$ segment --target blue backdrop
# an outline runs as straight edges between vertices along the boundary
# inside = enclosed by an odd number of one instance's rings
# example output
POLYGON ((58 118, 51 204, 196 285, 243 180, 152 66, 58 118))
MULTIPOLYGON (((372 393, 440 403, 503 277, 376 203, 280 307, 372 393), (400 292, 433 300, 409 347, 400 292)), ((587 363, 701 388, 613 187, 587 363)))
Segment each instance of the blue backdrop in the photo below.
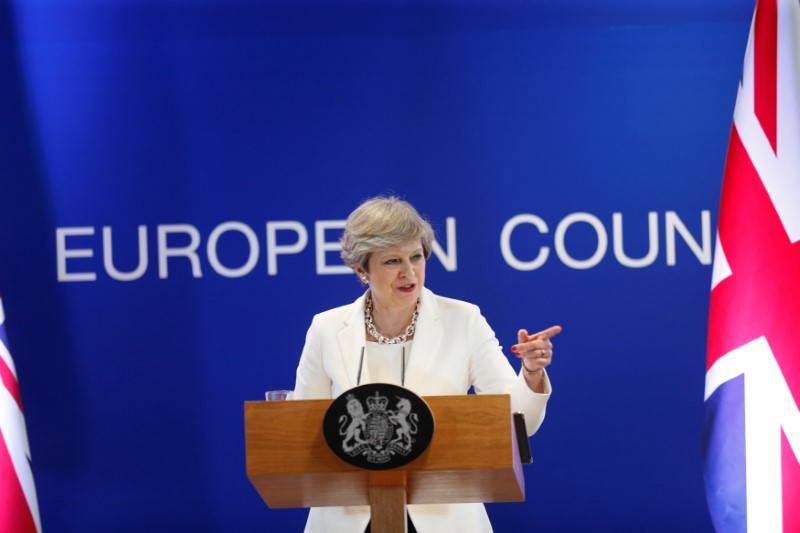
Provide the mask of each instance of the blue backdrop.
POLYGON ((342 274, 335 243, 343 219, 365 197, 392 191, 414 203, 436 226, 442 251, 429 262, 427 284, 434 292, 478 303, 505 347, 515 342, 516 329, 563 325, 550 374, 555 387, 544 426, 531 441, 536 463, 526 468, 528 501, 488 506, 497 531, 709 531, 700 460, 706 328, 714 230, 725 152, 753 3, 745 0, 483 1, 396 2, 172 0, 76 1, 0 1, 0 278, 9 338, 21 385, 44 531, 297 531, 304 524, 305 510, 268 510, 244 475, 243 401, 262 399, 265 389, 291 388, 306 329, 315 313, 353 300, 362 292, 353 275, 342 274))

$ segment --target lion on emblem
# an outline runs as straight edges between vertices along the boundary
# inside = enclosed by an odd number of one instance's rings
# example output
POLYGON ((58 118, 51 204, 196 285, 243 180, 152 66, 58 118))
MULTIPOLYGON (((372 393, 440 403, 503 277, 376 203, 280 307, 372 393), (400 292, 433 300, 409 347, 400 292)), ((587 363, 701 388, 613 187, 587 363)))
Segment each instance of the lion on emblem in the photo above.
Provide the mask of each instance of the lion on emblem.
POLYGON ((348 415, 341 415, 339 419, 340 426, 339 435, 345 437, 342 443, 343 450, 348 453, 355 449, 358 446, 367 442, 360 436, 366 431, 365 424, 366 416, 364 412, 362 404, 351 394, 347 396, 347 410, 351 418, 349 425, 347 423, 348 415), (353 440, 355 444, 348 444, 353 440))

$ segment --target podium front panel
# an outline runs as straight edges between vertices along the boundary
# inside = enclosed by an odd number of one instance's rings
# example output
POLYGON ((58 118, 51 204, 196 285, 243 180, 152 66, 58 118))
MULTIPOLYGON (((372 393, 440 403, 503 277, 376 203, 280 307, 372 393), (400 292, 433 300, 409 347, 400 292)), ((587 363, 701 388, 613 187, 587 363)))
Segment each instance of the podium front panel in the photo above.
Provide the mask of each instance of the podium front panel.
POLYGON ((508 395, 464 395, 460 396, 430 396, 424 398, 433 412, 436 427, 433 439, 427 451, 416 460, 401 468, 384 471, 363 470, 345 463, 329 449, 322 433, 322 420, 331 400, 302 400, 245 402, 245 430, 247 475, 268 506, 275 508, 325 506, 369 505, 369 487, 377 485, 406 485, 409 504, 432 503, 505 502, 524 501, 524 480, 519 459, 508 395))

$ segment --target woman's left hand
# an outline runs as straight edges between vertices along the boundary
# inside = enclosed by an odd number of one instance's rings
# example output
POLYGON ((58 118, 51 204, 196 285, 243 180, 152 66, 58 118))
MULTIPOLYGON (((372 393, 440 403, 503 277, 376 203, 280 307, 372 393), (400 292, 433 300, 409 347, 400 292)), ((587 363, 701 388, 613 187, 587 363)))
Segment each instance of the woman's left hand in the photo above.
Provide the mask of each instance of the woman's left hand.
POLYGON ((562 331, 561 326, 556 325, 545 330, 531 335, 524 329, 519 330, 518 335, 518 343, 510 348, 521 360, 526 378, 535 376, 539 378, 537 381, 541 380, 543 373, 542 369, 550 365, 552 361, 553 351, 553 345, 550 339, 562 331))

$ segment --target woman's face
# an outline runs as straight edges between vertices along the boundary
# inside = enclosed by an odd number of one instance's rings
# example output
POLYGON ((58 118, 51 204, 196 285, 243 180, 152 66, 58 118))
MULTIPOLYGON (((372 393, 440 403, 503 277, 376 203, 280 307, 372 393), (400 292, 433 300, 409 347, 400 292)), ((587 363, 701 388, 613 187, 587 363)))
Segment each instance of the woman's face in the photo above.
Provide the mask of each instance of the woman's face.
POLYGON ((416 239, 405 244, 386 248, 372 253, 368 261, 368 272, 357 271, 359 275, 366 275, 370 285, 373 300, 377 306, 388 307, 406 307, 414 305, 421 293, 425 278, 425 271, 426 261, 420 239, 416 239))

